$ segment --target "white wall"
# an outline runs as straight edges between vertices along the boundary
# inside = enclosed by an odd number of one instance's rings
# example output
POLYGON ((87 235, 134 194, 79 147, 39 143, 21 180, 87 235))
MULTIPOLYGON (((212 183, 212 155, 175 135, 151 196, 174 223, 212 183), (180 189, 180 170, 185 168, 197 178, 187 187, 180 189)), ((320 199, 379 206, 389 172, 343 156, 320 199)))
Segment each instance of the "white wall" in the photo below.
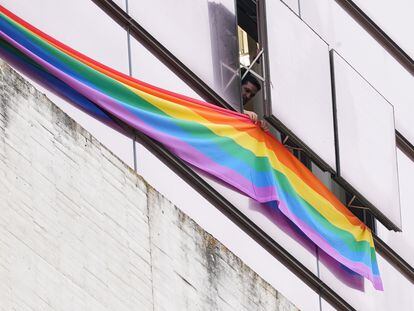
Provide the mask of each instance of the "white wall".
POLYGON ((299 1, 297 0, 282 0, 282 2, 290 8, 294 13, 298 15, 300 14, 299 1))
MULTIPOLYGON (((138 143, 136 143, 138 172, 176 205, 190 216, 205 229, 212 234, 251 267, 255 271, 301 309, 306 310, 319 310, 319 296, 250 238, 155 157, 138 143)), ((341 54, 383 95, 394 105, 396 110, 397 126, 407 138, 411 138, 411 120, 412 78, 387 54, 360 29, 332 4, 328 5, 324 0, 317 1, 307 0, 301 2, 302 18, 323 38, 337 49, 341 49, 341 54), (336 37, 327 36, 334 28, 336 37), (348 36, 349 30, 354 35, 348 36), (323 11, 322 17, 317 15, 323 11)), ((89 56, 126 73, 128 72, 127 42, 125 31, 114 23, 91 2, 78 0, 69 2, 8 0, 3 0, 2 4, 38 27, 89 56), (109 34, 112 40, 107 40, 109 34), (43 17, 48 13, 48 18, 43 17)), ((409 295, 412 290, 412 284, 380 257, 380 269, 384 277, 385 293, 372 293, 369 283, 365 282, 367 293, 356 292, 344 284, 328 269, 321 267, 321 277, 344 298, 349 300, 357 309, 371 308, 375 306, 376 310, 385 310, 388 302, 400 307, 410 309, 412 301, 409 295), (408 294, 402 299, 398 298, 396 283, 401 286, 400 292, 408 294)), ((138 43, 131 40, 132 74, 143 80, 185 95, 197 97, 193 91, 160 63, 138 43)), ((68 104, 48 93, 48 95, 132 168, 134 160, 132 140, 116 133, 73 108, 68 104)), ((278 241, 311 270, 316 272, 314 254, 305 249, 279 228, 272 229, 270 221, 260 213, 254 210, 247 199, 229 190, 225 195, 236 204, 259 225, 278 241)), ((405 213, 402 218, 404 231, 405 213)), ((224 191, 217 183, 215 187, 224 191)), ((407 244, 401 244, 402 249, 407 244)))
POLYGON ((412 12, 414 12, 414 2, 410 0, 386 1, 388 0, 354 0, 355 4, 361 9, 394 41, 413 59, 414 57, 414 40, 412 39, 414 26, 414 21, 412 18, 412 12))

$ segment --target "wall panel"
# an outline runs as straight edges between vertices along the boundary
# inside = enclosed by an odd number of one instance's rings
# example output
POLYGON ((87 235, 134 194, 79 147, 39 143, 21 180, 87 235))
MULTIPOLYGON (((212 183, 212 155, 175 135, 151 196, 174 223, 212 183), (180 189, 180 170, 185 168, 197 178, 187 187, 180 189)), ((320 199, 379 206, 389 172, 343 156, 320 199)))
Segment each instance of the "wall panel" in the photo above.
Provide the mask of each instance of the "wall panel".
POLYGON ((338 147, 340 170, 340 175, 392 222, 397 226, 401 226, 396 150, 393 107, 336 53, 333 54, 336 101, 336 110, 338 134, 338 147))
POLYGON ((40 0, 2 0, 2 5, 6 8, 41 30, 60 41, 96 60, 106 65, 126 73, 128 72, 127 44, 125 30, 113 22, 111 18, 91 1, 78 0, 68 1, 40 0))
POLYGON ((328 46, 305 24, 283 4, 279 1, 266 1, 269 55, 272 107, 272 114, 279 120, 325 161, 331 168, 335 169, 335 157, 333 123, 328 46))

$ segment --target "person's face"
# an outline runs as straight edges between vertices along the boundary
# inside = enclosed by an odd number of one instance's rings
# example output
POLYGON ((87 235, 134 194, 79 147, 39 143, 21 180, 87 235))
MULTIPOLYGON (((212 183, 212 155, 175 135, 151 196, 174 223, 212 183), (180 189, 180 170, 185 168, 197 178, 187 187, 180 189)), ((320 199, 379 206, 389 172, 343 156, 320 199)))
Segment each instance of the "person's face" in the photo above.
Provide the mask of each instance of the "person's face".
POLYGON ((253 84, 249 81, 246 82, 246 83, 241 86, 241 88, 243 104, 244 105, 251 99, 255 96, 258 91, 258 88, 253 84))

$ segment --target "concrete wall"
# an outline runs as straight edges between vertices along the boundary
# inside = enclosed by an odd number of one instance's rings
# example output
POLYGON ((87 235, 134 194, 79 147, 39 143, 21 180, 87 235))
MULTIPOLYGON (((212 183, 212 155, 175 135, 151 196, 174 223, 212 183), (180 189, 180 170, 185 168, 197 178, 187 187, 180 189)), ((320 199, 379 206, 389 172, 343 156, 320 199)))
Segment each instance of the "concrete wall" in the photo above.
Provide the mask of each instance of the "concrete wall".
POLYGON ((215 239, 179 210, 44 96, 4 63, 0 61, 0 310, 297 310, 294 306, 215 239))

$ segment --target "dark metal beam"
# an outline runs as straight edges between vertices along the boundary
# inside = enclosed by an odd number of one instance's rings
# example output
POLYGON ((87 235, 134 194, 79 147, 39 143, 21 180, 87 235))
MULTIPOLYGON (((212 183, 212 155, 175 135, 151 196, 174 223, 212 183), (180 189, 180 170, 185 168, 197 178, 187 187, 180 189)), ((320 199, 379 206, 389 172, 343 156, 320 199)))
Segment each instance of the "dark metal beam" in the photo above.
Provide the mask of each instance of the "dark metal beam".
POLYGON ((351 0, 334 0, 356 21, 378 42, 382 45, 384 49, 388 52, 408 71, 412 74, 414 73, 414 62, 412 58, 393 40, 366 14, 351 0))
POLYGON ((257 19, 256 8, 256 3, 251 0, 237 0, 237 17, 239 26, 252 38, 258 43, 257 19))
POLYGON ((376 235, 373 235, 376 249, 387 261, 391 262, 393 266, 397 268, 401 273, 405 275, 410 282, 414 284, 414 267, 408 263, 400 256, 387 244, 380 238, 376 235))
POLYGON ((396 141, 398 148, 404 152, 413 162, 414 160, 414 145, 405 138, 400 132, 396 131, 396 141))

